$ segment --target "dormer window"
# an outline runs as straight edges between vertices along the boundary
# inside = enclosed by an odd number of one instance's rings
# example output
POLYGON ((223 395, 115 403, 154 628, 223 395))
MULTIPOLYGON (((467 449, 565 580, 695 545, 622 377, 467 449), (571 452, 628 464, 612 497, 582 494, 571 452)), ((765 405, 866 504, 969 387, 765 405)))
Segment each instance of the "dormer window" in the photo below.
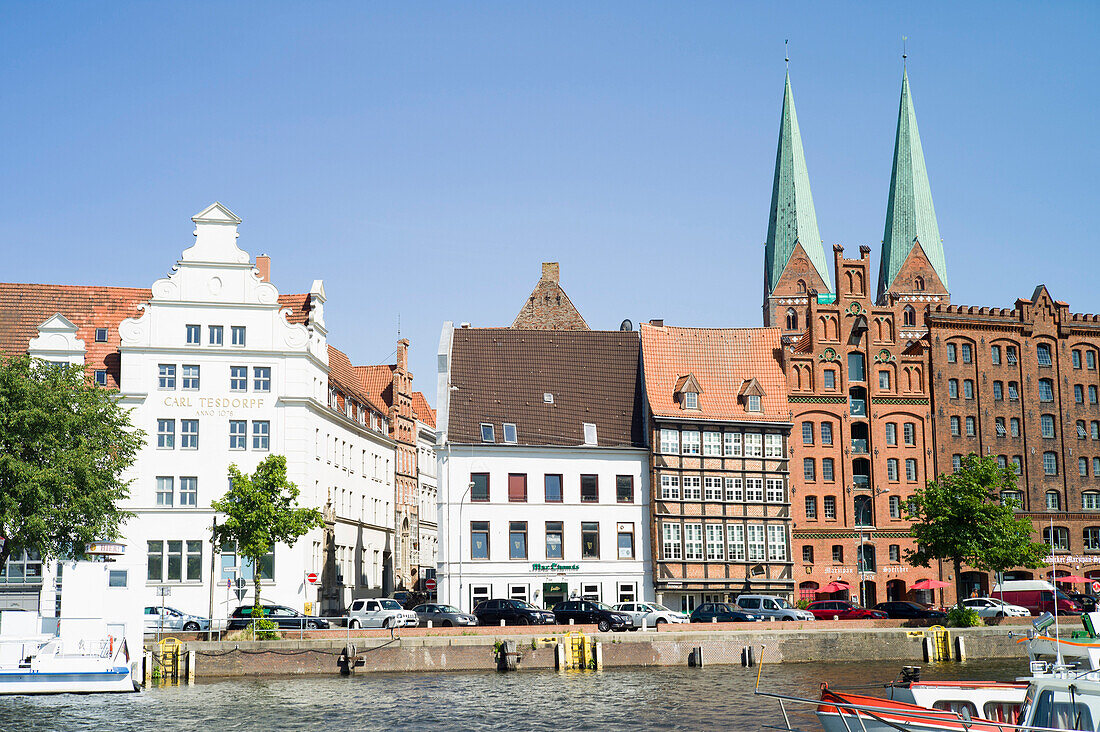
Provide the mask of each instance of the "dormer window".
POLYGON ((688 410, 699 410, 699 395, 702 391, 701 387, 693 375, 688 374, 678 378, 674 386, 674 399, 679 401, 681 409, 688 410))
POLYGON ((749 378, 743 382, 738 392, 738 396, 744 405, 746 411, 757 413, 762 411, 762 398, 765 394, 765 392, 757 379, 753 378, 749 378))

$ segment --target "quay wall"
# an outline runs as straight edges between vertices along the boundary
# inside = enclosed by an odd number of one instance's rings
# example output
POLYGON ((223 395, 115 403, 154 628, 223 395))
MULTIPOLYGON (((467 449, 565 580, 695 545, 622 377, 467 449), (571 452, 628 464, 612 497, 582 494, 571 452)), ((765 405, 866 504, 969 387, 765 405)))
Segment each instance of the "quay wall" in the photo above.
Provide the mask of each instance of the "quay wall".
MULTIPOLYGON (((900 664, 924 662, 924 630, 916 628, 825 627, 829 623, 784 623, 746 629, 744 624, 721 624, 658 632, 596 633, 594 627, 573 626, 601 643, 603 667, 686 666, 692 650, 699 647, 704 665, 740 665, 744 648, 752 647, 756 659, 769 663, 843 661, 895 661, 900 664)), ((354 673, 495 670, 497 642, 514 639, 520 654, 518 670, 555 669, 556 663, 555 644, 565 630, 508 627, 493 633, 415 633, 411 629, 393 638, 376 632, 349 637, 364 663, 354 673)), ((337 660, 350 639, 345 634, 293 639, 274 641, 184 641, 182 651, 195 651, 195 678, 205 678, 338 673, 337 660)), ((949 630, 952 639, 963 637, 967 659, 1025 658, 1018 640, 1023 634, 1023 627, 1003 626, 949 630)))

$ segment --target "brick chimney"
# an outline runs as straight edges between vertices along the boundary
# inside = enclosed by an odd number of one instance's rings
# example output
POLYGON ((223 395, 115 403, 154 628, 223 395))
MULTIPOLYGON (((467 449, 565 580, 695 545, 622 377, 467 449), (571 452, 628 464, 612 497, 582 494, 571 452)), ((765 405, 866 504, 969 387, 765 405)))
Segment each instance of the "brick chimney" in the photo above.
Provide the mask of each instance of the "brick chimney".
POLYGON ((544 262, 542 265, 542 276, 541 278, 543 281, 558 282, 560 275, 560 267, 558 262, 544 262))
POLYGON ((269 255, 256 255, 255 266, 258 271, 261 281, 270 282, 270 277, 271 259, 269 255))
POLYGON ((397 371, 404 372, 408 370, 408 359, 409 339, 401 338, 398 343, 396 362, 397 371))

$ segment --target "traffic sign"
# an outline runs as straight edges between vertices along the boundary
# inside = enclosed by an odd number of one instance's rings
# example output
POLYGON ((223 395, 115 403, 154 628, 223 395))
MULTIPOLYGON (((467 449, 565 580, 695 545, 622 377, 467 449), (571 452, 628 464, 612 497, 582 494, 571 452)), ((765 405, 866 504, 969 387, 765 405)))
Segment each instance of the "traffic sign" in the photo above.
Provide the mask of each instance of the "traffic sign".
POLYGON ((247 589, 241 588, 235 590, 236 597, 239 601, 243 601, 247 593, 247 589))
POLYGON ((306 574, 306 581, 310 584, 316 584, 318 581, 318 574, 314 572, 311 572, 306 574))
POLYGON ((1092 583, 1092 588, 1094 592, 1099 593, 1100 593, 1100 581, 1095 581, 1093 582, 1092 583))
POLYGON ((425 581, 424 585, 426 590, 430 592, 436 590, 437 584, 436 580, 430 578, 425 581))

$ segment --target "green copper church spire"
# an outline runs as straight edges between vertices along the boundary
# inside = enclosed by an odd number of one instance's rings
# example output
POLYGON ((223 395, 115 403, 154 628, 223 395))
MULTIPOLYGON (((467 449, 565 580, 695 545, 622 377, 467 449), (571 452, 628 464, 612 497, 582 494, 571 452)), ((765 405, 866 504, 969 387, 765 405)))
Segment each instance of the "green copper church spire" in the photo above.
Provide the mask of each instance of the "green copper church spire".
POLYGON ((944 252, 934 208, 927 172, 908 81, 907 72, 903 71, 903 77, 889 198, 879 276, 878 294, 880 299, 890 288, 914 246, 918 242, 944 288, 948 288, 944 252))
POLYGON ((810 261, 828 288, 832 287, 823 246, 820 238, 790 81, 788 72, 786 78, 765 253, 765 299, 770 296, 784 271, 795 248, 796 243, 800 243, 810 261))

